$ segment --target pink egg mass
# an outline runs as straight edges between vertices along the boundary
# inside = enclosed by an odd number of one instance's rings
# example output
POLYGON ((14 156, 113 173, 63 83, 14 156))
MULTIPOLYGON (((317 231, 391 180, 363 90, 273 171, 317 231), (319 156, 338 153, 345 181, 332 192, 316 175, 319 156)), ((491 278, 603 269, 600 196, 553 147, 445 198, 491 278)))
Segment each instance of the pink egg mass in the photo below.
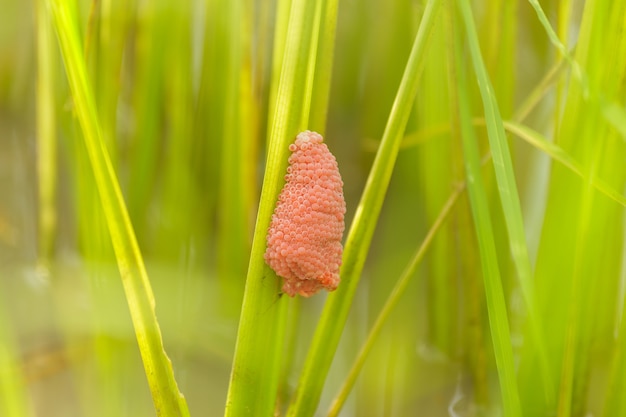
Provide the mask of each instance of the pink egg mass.
POLYGON ((276 273, 284 279, 283 291, 292 297, 298 294, 308 297, 323 289, 331 291, 337 288, 340 280, 339 272, 342 256, 342 246, 341 242, 344 229, 345 201, 343 195, 343 184, 336 160, 324 143, 321 135, 315 132, 306 131, 297 135, 295 142, 288 147, 291 152, 284 186, 273 214, 267 237, 267 249, 264 256, 266 262, 276 273))

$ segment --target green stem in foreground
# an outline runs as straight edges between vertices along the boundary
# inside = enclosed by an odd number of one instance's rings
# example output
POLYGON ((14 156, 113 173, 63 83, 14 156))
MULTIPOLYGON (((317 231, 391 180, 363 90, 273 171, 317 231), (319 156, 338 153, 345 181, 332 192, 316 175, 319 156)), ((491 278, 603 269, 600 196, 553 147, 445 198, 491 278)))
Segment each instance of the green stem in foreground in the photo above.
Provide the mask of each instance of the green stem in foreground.
MULTIPOLYGON (((283 342, 285 337, 286 297, 279 297, 280 280, 265 262, 263 256, 266 249, 266 236, 273 210, 283 183, 287 162, 288 147, 298 133, 308 127, 310 113, 317 114, 321 112, 320 106, 327 105, 322 101, 312 102, 313 90, 315 85, 316 59, 321 42, 328 41, 328 37, 319 38, 321 10, 325 10, 327 0, 292 0, 289 5, 288 26, 284 15, 287 11, 287 2, 282 1, 278 8, 280 27, 287 30, 286 36, 276 35, 278 47, 284 51, 282 59, 274 58, 274 65, 280 65, 280 78, 278 68, 273 68, 272 81, 278 81, 278 86, 272 86, 272 95, 270 106, 268 149, 266 167, 250 259, 226 406, 226 416, 269 416, 274 412, 281 367, 280 358, 283 353, 283 342)), ((331 61, 327 60, 325 65, 331 65, 331 61)))
POLYGON ((394 103, 388 121, 379 150, 376 157, 346 241, 343 262, 341 270, 342 283, 336 291, 330 294, 314 336, 304 367, 297 391, 288 411, 288 415, 294 417, 312 416, 316 410, 325 380, 341 336, 352 302, 390 179, 403 135, 417 91, 422 60, 441 0, 430 0, 427 5, 394 103))
POLYGON ((77 115, 81 126, 87 151, 96 182, 97 189, 105 215, 115 253, 140 351, 156 411, 158 416, 177 416, 184 417, 189 415, 185 399, 179 391, 175 380, 171 363, 164 350, 161 334, 154 310, 155 304, 151 287, 143 261, 115 173, 108 155, 99 124, 94 98, 88 78, 75 21, 66 2, 59 0, 48 0, 59 40, 77 115))

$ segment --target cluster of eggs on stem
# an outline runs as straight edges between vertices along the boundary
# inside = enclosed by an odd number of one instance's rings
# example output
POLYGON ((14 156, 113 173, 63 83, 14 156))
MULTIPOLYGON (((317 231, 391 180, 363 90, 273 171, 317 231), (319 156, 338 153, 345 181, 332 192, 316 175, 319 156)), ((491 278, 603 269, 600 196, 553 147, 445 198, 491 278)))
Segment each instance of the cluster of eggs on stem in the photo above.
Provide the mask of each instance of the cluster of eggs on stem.
POLYGON ((267 249, 264 257, 269 266, 284 279, 283 291, 292 297, 298 294, 308 297, 323 289, 331 291, 337 288, 342 255, 342 246, 341 242, 344 229, 345 201, 343 195, 343 185, 336 160, 323 142, 322 136, 315 132, 306 131, 299 134, 294 143, 289 146, 291 153, 284 186, 280 194, 267 235, 267 249))

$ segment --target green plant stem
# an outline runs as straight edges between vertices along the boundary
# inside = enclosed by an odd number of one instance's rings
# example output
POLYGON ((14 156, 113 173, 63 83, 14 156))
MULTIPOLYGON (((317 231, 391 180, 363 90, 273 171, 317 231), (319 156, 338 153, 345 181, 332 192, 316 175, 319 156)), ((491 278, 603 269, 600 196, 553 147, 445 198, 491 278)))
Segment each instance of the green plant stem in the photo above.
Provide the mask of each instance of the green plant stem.
POLYGON ((488 135, 501 202, 509 235, 511 250, 520 282, 530 309, 532 309, 531 286, 530 280, 532 276, 524 232, 521 209, 509 148, 497 102, 482 59, 474 22, 470 6, 468 0, 459 0, 458 4, 465 26, 470 52, 482 98, 488 135))
MULTIPOLYGON (((528 0, 534 9, 540 22, 544 28, 551 42, 559 52, 572 69, 574 77, 578 81, 584 99, 593 105, 601 108, 604 119, 616 129, 620 132, 624 140, 626 140, 626 108, 615 102, 606 100, 602 92, 590 86, 587 75, 577 60, 570 53, 565 45, 559 38, 555 31, 552 27, 545 13, 537 0, 528 0)), ((567 22, 570 16, 569 8, 569 0, 560 4, 560 23, 567 22)), ((560 107, 562 85, 560 83, 557 98, 557 109, 561 108, 560 107)), ((590 1, 585 4, 585 8, 592 9, 595 7, 595 2, 590 1)), ((561 31, 566 32, 568 25, 562 25, 561 31)), ((559 112, 557 111, 557 123, 559 112)))
POLYGON ((539 373, 544 386, 547 398, 552 398, 553 377, 550 371, 547 354, 542 337, 543 332, 541 323, 537 314, 533 294, 532 274, 525 234, 520 201, 507 140, 497 101, 482 59, 471 9, 468 0, 458 0, 458 4, 463 21, 476 76, 482 99, 490 147, 494 163, 494 168, 502 208, 508 233, 509 244, 528 314, 529 331, 531 342, 538 353, 539 359, 539 373))
MULTIPOLYGON (((535 11, 540 22, 544 28, 551 42, 557 49, 565 60, 571 65, 577 78, 581 83, 583 87, 583 93, 586 97, 589 93, 587 84, 584 78, 582 70, 578 64, 573 58, 552 27, 540 4, 537 0, 528 0, 528 1, 535 11)), ((563 21, 568 18, 563 18, 563 21)))
MULTIPOLYGON (((466 65, 461 57, 461 48, 458 34, 454 37, 455 53, 455 62, 454 69, 450 75, 451 81, 456 80, 458 90, 453 94, 453 105, 457 105, 458 113, 458 118, 453 118, 453 129, 457 129, 457 134, 461 135, 466 171, 467 184, 472 214, 479 246, 489 320, 496 363, 503 402, 504 414, 509 417, 521 417, 521 407, 514 366, 508 319, 504 294, 501 281, 490 213, 485 189, 479 168, 478 147, 471 121, 466 76, 461 69, 466 65)), ((469 12, 469 4, 460 1, 459 5, 467 19, 469 12)))
POLYGON ((270 117, 267 161, 248 271, 226 406, 225 416, 261 416, 270 415, 274 412, 281 367, 279 359, 282 354, 285 334, 287 303, 284 296, 279 296, 280 279, 266 264, 263 257, 266 247, 266 235, 277 198, 283 184, 287 161, 288 146, 299 132, 307 128, 310 114, 321 110, 312 106, 326 105, 322 102, 312 103, 316 67, 315 63, 320 45, 319 33, 320 19, 311 19, 322 10, 324 1, 291 0, 287 26, 283 17, 288 2, 281 2, 278 9, 280 27, 287 31, 286 35, 276 34, 276 43, 284 53, 282 59, 274 58, 273 65, 280 65, 280 77, 276 76, 278 69, 273 67, 273 81, 278 80, 278 87, 272 86, 275 95, 270 100, 270 117))
POLYGON ((583 171, 581 164, 577 161, 567 152, 553 142, 550 141, 542 135, 526 126, 515 122, 507 121, 502 121, 506 130, 514 134, 528 143, 532 146, 548 155, 554 160, 560 163, 605 196, 626 208, 626 198, 622 195, 609 184, 596 176, 591 176, 583 171))

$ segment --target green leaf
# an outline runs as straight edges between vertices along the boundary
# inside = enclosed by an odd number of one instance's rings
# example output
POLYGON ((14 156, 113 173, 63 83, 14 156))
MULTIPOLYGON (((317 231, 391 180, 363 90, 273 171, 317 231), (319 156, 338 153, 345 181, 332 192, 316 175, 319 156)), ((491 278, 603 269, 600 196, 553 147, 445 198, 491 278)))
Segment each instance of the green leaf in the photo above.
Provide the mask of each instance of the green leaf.
MULTIPOLYGON (((323 113, 322 107, 327 104, 322 100, 312 101, 316 72, 327 73, 329 68, 316 68, 316 60, 319 50, 328 50, 328 46, 320 46, 319 41, 321 10, 327 10, 326 1, 293 0, 289 2, 279 2, 278 15, 279 27, 287 30, 286 35, 276 34, 277 53, 284 49, 283 59, 274 58, 274 65, 280 65, 280 78, 278 68, 273 68, 273 82, 278 80, 278 85, 271 88, 276 94, 270 100, 270 111, 268 149, 265 173, 251 253, 226 407, 226 416, 259 416, 272 415, 274 409, 280 372, 282 350, 285 334, 286 297, 279 296, 281 280, 266 264, 263 257, 266 247, 266 236, 272 213, 282 186, 287 163, 288 147, 299 132, 307 129, 310 115, 323 113), (288 26, 283 25, 288 3, 290 7, 288 26)), ((332 42, 332 38, 324 36, 322 42, 332 42)), ((329 66, 333 63, 326 58, 325 65, 329 66)))
MULTIPOLYGON (((515 371, 506 304, 501 280, 489 206, 480 170, 478 145, 471 119, 467 82, 464 71, 465 63, 461 57, 460 37, 457 33, 455 41, 455 73, 451 75, 451 80, 456 79, 458 88, 455 99, 459 114, 456 123, 453 123, 453 128, 457 128, 462 140, 468 191, 475 230, 478 241, 485 288, 488 314, 505 416, 520 417, 522 413, 515 371)), ((476 54, 477 40, 468 1, 460 0, 458 4, 465 22, 470 47, 476 54)))
POLYGON ((154 310, 155 302, 148 277, 116 176, 103 141, 91 85, 88 79, 84 58, 82 54, 76 21, 67 3, 61 0, 49 0, 48 4, 52 14, 61 49, 78 119, 82 129, 84 140, 115 253, 138 343, 157 415, 162 416, 189 416, 185 399, 179 391, 175 380, 171 363, 164 350, 161 334, 154 310))
POLYGON ((521 138, 537 149, 545 153, 569 169, 584 181, 589 183, 600 192, 609 198, 626 208, 626 198, 618 192, 610 185, 601 179, 596 177, 590 177, 587 173, 583 172, 581 165, 568 153, 554 143, 549 141, 541 134, 524 125, 510 121, 504 121, 502 125, 510 132, 521 138))

